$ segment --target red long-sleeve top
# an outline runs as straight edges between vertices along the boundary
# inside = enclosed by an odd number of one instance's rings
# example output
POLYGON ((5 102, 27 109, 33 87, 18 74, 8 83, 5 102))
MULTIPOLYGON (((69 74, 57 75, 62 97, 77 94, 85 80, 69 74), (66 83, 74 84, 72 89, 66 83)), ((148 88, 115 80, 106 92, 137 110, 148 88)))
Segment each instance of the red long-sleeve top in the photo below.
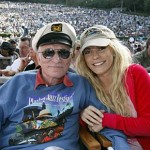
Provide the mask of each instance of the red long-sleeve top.
POLYGON ((142 66, 135 64, 134 64, 130 66, 126 72, 126 84, 125 86, 127 90, 127 92, 134 106, 137 113, 137 117, 136 118, 132 117, 124 117, 120 115, 116 114, 104 113, 104 117, 102 122, 102 126, 112 128, 118 130, 122 130, 127 136, 132 137, 136 137, 136 138, 144 150, 150 150, 150 77, 147 72, 142 66))

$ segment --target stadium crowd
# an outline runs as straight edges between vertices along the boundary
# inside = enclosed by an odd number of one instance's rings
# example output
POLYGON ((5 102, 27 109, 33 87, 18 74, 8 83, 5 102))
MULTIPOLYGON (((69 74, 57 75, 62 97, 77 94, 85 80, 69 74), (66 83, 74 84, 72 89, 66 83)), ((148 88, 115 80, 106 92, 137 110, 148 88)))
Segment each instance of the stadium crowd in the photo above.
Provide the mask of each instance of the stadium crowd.
POLYGON ((93 25, 98 24, 105 25, 114 31, 117 36, 123 39, 129 39, 129 43, 132 48, 133 52, 138 48, 139 42, 143 47, 144 41, 150 33, 150 16, 145 17, 143 16, 131 15, 122 13, 114 9, 109 11, 97 9, 93 9, 78 7, 69 7, 62 5, 41 4, 37 3, 29 3, 23 2, 25 3, 7 2, 0 2, 0 14, 1 12, 0 21, 0 32, 7 32, 12 33, 14 39, 19 35, 22 35, 26 28, 31 36, 34 35, 39 28, 48 23, 56 21, 62 21, 67 22, 73 25, 76 30, 78 35, 86 28, 93 25))

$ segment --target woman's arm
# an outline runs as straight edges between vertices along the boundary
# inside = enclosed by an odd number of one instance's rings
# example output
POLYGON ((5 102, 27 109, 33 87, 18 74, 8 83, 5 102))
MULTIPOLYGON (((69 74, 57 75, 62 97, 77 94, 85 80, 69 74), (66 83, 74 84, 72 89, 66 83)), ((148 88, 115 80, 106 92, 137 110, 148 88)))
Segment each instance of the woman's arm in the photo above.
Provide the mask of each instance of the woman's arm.
POLYGON ((116 114, 114 114, 104 113, 104 116, 102 121, 102 125, 103 127, 107 127, 119 130, 122 130, 126 135, 133 136, 150 136, 150 77, 147 72, 142 66, 138 65, 133 65, 131 69, 132 69, 132 76, 134 84, 133 85, 135 86, 131 86, 131 85, 129 82, 127 86, 129 92, 130 98, 132 101, 134 105, 137 115, 136 117, 126 117, 116 114), (134 91, 133 89, 134 87, 134 91))
POLYGON ((85 109, 82 113, 81 118, 90 126, 94 128, 93 131, 96 127, 100 128, 102 122, 102 128, 106 127, 114 129, 123 131, 126 135, 133 136, 150 136, 150 88, 150 78, 147 72, 144 68, 139 65, 134 65, 132 71, 134 86, 129 85, 128 88, 130 97, 134 105, 137 115, 136 117, 126 117, 116 114, 107 113, 103 113, 103 117, 101 114, 101 111, 96 108, 95 109, 92 105, 92 109, 89 107, 85 109), (135 88, 134 90, 131 88, 135 88), (99 123, 100 125, 97 124, 99 123))

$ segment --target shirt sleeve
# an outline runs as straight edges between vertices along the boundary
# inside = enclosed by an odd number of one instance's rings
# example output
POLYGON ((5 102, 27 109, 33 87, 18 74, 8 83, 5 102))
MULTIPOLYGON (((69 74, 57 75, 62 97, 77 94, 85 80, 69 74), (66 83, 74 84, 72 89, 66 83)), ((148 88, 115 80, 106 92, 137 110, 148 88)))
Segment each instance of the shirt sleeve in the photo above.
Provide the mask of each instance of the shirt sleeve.
POLYGON ((4 83, 4 84, 0 86, 0 131, 2 127, 9 119, 8 118, 10 117, 13 112, 15 105, 15 101, 12 100, 17 98, 15 98, 15 94, 14 93, 16 92, 15 89, 16 79, 14 82, 11 78, 9 81, 6 82, 8 83, 4 83))
POLYGON ((12 70, 16 72, 17 72, 21 62, 20 58, 19 58, 15 60, 11 66, 11 69, 9 70, 12 70))
POLYGON ((107 111, 107 109, 105 105, 97 98, 96 93, 94 89, 88 80, 84 78, 83 82, 82 83, 82 88, 85 88, 83 89, 82 90, 82 96, 80 106, 82 110, 90 105, 97 107, 98 109, 107 111))

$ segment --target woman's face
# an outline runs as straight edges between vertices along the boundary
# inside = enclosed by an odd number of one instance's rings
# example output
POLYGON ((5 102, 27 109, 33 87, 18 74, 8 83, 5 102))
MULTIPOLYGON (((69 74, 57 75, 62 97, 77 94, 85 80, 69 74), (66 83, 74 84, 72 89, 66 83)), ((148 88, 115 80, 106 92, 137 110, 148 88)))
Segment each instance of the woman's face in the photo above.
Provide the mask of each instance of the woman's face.
POLYGON ((114 59, 113 54, 113 53, 110 46, 103 47, 95 46, 89 46, 91 47, 87 47, 83 52, 83 56, 84 54, 85 61, 87 65, 93 72, 99 76, 107 75, 108 74, 110 75, 113 62, 114 59))

